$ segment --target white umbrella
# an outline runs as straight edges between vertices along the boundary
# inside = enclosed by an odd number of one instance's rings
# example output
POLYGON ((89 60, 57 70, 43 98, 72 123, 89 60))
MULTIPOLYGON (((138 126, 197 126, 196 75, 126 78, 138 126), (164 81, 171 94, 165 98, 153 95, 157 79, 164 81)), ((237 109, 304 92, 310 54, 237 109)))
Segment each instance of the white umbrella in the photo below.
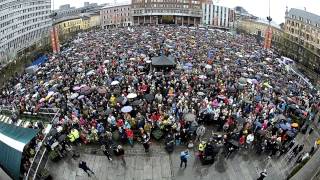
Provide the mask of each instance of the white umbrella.
POLYGON ((111 85, 115 85, 119 84, 119 81, 115 81, 111 82, 111 85))
POLYGON ((81 100, 82 99, 84 98, 84 95, 80 95, 80 97, 79 95, 77 99, 81 100))
POLYGON ((52 91, 50 91, 47 96, 49 96, 49 97, 53 95, 55 93, 52 91))
POLYGON ((208 64, 204 67, 207 69, 212 69, 212 66, 208 64))
POLYGON ((202 92, 198 92, 197 95, 202 96, 206 94, 202 92))
POLYGON ((72 94, 71 95, 69 98, 71 99, 74 99, 78 97, 79 95, 79 93, 74 93, 72 94))
POLYGON ((132 106, 125 106, 121 108, 121 112, 127 113, 132 111, 133 110, 132 106))
POLYGON ((90 71, 85 74, 88 76, 90 76, 95 74, 95 71, 93 70, 90 71))
POLYGON ((200 75, 199 78, 201 79, 205 79, 208 78, 204 75, 200 75))
POLYGON ((151 60, 147 60, 146 63, 149 63, 147 64, 151 63, 151 60))
POLYGON ((77 86, 76 86, 72 88, 74 89, 72 90, 76 91, 81 89, 81 87, 77 86))
POLYGON ((110 61, 111 60, 106 60, 105 59, 104 64, 108 64, 110 61))
POLYGON ((128 99, 132 99, 137 97, 137 94, 135 93, 129 93, 127 96, 128 99))

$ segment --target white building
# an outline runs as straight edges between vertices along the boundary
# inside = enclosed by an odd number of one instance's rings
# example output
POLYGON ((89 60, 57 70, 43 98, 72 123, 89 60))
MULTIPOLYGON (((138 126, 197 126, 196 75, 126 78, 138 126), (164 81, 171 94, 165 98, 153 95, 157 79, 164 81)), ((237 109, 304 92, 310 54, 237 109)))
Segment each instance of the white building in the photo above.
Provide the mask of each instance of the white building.
POLYGON ((202 6, 202 24, 205 25, 217 27, 222 28, 227 28, 227 29, 232 27, 235 20, 235 18, 234 9, 229 8, 227 7, 219 6, 212 3, 203 3, 202 6))
POLYGON ((47 36, 52 23, 50 16, 51 12, 51 0, 39 0, 35 1, 31 0, 0 0, 0 63, 4 63, 11 58, 15 57, 16 53, 21 50, 31 45, 42 38, 47 36))
POLYGON ((113 27, 122 27, 129 26, 133 25, 133 21, 131 11, 131 4, 124 4, 120 5, 109 5, 103 8, 100 13, 101 26, 103 29, 107 29, 113 27))

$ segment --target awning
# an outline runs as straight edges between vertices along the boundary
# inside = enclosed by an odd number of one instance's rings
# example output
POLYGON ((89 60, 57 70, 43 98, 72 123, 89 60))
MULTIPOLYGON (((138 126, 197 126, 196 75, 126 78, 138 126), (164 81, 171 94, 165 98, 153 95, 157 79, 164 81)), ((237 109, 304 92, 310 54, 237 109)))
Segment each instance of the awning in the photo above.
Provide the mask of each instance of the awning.
POLYGON ((29 143, 31 139, 35 137, 39 130, 32 129, 15 126, 13 125, 0 122, 0 150, 1 154, 0 159, 0 165, 3 170, 11 177, 14 179, 19 179, 20 171, 20 167, 23 149, 24 149, 25 145, 29 143))

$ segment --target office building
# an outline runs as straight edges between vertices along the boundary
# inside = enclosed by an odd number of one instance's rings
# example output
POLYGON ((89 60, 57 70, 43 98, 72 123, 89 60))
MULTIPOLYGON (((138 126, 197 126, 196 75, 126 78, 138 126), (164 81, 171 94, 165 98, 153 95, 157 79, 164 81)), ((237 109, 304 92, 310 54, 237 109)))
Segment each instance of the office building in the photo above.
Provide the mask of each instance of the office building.
POLYGON ((51 0, 24 1, 8 0, 0 0, 0 62, 5 63, 14 58, 18 52, 31 45, 39 40, 43 37, 47 36, 52 23, 50 16, 51 12, 51 0))
POLYGON ((227 28, 227 29, 233 26, 234 25, 235 15, 235 11, 232 9, 226 7, 220 6, 218 6, 212 3, 203 3, 202 6, 202 24, 204 25, 217 27, 222 28, 227 28))
POLYGON ((132 0, 132 6, 134 25, 157 24, 166 24, 189 25, 193 25, 193 26, 201 24, 202 12, 201 8, 202 0, 132 0))
POLYGON ((106 29, 114 27, 122 27, 134 25, 133 24, 131 8, 131 5, 129 4, 123 4, 121 5, 109 5, 103 8, 100 13, 101 27, 104 29, 106 29))

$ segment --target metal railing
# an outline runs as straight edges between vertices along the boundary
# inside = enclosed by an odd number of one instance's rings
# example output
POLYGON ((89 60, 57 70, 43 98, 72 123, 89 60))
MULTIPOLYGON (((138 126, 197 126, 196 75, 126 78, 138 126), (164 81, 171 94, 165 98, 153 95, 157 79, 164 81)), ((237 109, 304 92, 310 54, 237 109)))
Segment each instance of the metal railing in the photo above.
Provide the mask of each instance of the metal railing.
POLYGON ((48 137, 47 136, 51 131, 53 129, 52 127, 53 121, 57 116, 59 114, 60 110, 58 109, 53 117, 51 121, 51 126, 45 136, 42 142, 41 141, 41 146, 37 152, 36 153, 31 164, 27 174, 24 180, 31 180, 40 179, 38 173, 45 168, 43 167, 45 166, 40 166, 44 161, 46 162, 47 160, 48 152, 45 146, 44 146, 47 141, 48 137))

